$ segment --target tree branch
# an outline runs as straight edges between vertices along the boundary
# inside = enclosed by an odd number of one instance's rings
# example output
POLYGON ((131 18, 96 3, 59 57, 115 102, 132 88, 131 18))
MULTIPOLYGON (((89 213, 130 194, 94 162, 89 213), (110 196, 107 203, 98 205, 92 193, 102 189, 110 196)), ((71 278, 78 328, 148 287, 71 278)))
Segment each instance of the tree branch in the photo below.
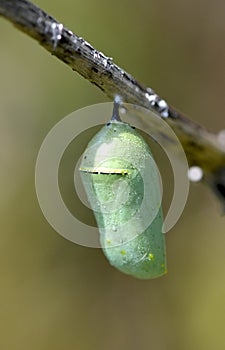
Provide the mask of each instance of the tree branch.
POLYGON ((112 59, 99 52, 83 39, 73 33, 49 15, 35 5, 25 0, 0 0, 0 14, 9 20, 18 28, 36 40, 47 50, 99 88, 113 100, 116 94, 120 95, 124 102, 136 104, 151 110, 155 112, 163 118, 173 129, 177 135, 184 149, 190 166, 195 165, 201 167, 204 172, 204 181, 212 187, 224 204, 225 202, 225 148, 216 135, 209 132, 203 127, 197 124, 185 117, 179 112, 170 106, 151 89, 144 86, 138 82, 129 74, 113 63, 112 59))

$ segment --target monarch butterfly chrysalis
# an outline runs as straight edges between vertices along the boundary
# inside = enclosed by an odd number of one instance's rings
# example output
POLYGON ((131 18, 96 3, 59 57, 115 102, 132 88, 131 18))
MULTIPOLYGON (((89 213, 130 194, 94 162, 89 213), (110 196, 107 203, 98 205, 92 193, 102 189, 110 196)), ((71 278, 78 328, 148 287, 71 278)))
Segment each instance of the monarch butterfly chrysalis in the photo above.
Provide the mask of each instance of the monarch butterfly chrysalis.
POLYGON ((81 176, 87 195, 95 216, 100 232, 100 241, 105 255, 111 264, 119 270, 135 277, 145 279, 158 277, 166 273, 166 263, 165 240, 162 231, 163 220, 160 199, 160 188, 157 170, 149 147, 142 137, 128 124, 122 122, 119 117, 119 104, 115 101, 112 119, 90 141, 84 153, 80 168, 81 176))

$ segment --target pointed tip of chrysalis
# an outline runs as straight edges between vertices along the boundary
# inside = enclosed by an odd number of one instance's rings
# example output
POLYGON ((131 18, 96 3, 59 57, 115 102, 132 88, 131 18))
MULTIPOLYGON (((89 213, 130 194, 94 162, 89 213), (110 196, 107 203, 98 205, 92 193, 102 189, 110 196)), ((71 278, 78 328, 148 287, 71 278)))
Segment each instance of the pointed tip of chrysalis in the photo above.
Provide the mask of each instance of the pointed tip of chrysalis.
POLYGON ((121 101, 121 97, 118 95, 116 95, 114 101, 113 113, 112 116, 111 121, 121 122, 122 121, 119 114, 119 108, 121 101))

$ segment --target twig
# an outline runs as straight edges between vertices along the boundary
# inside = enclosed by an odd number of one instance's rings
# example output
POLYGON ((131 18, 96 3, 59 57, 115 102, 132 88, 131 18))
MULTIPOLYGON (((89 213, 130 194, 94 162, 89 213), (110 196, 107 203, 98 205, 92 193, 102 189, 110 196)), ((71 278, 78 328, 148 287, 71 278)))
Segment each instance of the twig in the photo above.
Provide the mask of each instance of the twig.
POLYGON ((204 172, 204 181, 212 187, 224 204, 225 200, 225 147, 219 141, 217 135, 210 133, 203 127, 197 124, 185 117, 179 112, 170 106, 150 88, 147 88, 138 82, 129 74, 113 63, 112 59, 99 52, 83 39, 73 33, 49 15, 35 5, 25 0, 0 0, 0 14, 9 20, 18 28, 39 42, 47 50, 102 90, 107 95, 113 100, 116 94, 121 96, 124 102, 133 103, 154 111, 160 115, 173 129, 181 142, 187 157, 190 166, 195 165, 201 167, 204 172))

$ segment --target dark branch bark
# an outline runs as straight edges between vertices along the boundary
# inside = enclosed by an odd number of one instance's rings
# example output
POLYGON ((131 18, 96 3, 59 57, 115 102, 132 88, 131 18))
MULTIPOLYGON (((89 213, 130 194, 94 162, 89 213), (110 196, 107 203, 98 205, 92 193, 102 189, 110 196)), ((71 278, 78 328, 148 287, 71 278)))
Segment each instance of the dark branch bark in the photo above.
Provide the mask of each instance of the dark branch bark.
POLYGON ((42 10, 33 4, 25 0, 0 0, 0 14, 9 20, 18 28, 39 42, 47 50, 99 88, 113 100, 116 94, 120 95, 124 102, 133 103, 154 111, 160 115, 173 129, 177 135, 185 151, 190 166, 197 165, 203 169, 205 182, 211 186, 215 191, 224 204, 225 200, 225 150, 216 135, 209 132, 204 128, 185 117, 179 112, 170 106, 151 89, 144 86, 138 82, 129 74, 113 63, 112 59, 106 56, 92 47, 88 42, 74 34, 42 10))

